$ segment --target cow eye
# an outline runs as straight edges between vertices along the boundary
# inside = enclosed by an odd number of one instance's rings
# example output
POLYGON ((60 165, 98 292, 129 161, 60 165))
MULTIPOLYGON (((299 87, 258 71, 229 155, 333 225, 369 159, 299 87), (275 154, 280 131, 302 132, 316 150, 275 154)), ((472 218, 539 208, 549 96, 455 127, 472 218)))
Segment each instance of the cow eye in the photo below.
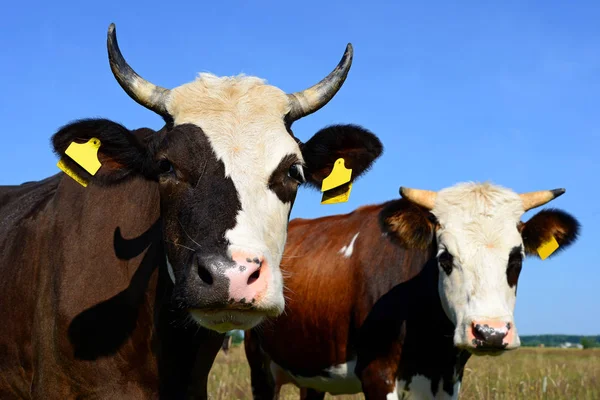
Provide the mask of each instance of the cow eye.
POLYGON ((438 257, 438 261, 439 265, 444 271, 447 275, 450 275, 453 269, 453 256, 446 250, 444 250, 438 257))
POLYGON ((158 167, 161 174, 165 174, 174 172, 173 166, 169 160, 165 158, 162 158, 158 163, 158 167))
POLYGON ((305 180, 303 172, 303 168, 301 164, 297 163, 291 166, 288 171, 288 176, 293 179, 297 181, 299 183, 303 183, 306 181, 305 180))
POLYGON ((514 247, 510 253, 507 268, 507 281, 510 287, 514 287, 517 283, 522 268, 522 264, 523 258, 520 247, 514 247))

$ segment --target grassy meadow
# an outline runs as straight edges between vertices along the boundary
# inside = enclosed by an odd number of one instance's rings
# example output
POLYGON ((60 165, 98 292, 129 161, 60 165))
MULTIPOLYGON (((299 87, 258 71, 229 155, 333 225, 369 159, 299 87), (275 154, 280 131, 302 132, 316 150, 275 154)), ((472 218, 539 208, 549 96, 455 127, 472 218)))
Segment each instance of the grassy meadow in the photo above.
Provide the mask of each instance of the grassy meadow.
MULTIPOLYGON (((595 400, 600 399, 600 349, 592 349, 522 348, 498 357, 472 357, 467 364, 461 391, 461 399, 584 399, 595 400)), ((211 400, 232 399, 251 399, 250 374, 242 346, 236 346, 226 355, 220 351, 209 378, 209 395, 211 400)), ((285 385, 282 391, 282 399, 298 399, 298 389, 291 385, 285 385)), ((362 395, 333 397, 328 395, 325 399, 364 399, 362 395)))

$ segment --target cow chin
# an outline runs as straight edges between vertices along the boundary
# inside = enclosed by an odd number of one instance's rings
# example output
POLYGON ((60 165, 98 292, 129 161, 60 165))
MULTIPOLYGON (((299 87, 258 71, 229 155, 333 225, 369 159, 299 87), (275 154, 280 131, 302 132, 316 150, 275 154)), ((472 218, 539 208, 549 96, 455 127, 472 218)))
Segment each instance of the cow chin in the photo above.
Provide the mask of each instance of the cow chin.
POLYGON ((233 302, 218 308, 189 308, 188 311, 192 319, 201 326, 208 329, 223 333, 234 329, 241 330, 247 330, 253 328, 261 323, 267 318, 279 316, 283 312, 285 305, 283 294, 280 292, 269 293, 267 290, 267 294, 258 302, 252 305, 233 302))
POLYGON ((193 320, 203 327, 215 331, 222 333, 235 329, 240 330, 248 330, 260 324, 268 315, 263 312, 246 310, 248 311, 225 310, 213 311, 209 311, 198 309, 193 309, 188 311, 193 320))

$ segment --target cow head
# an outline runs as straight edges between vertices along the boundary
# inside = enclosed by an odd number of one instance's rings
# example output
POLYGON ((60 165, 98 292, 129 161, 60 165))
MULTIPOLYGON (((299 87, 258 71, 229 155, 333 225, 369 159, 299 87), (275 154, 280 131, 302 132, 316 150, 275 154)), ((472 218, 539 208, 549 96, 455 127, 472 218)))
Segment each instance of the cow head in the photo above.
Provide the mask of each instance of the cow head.
POLYGON ((564 193, 564 189, 518 194, 508 189, 490 184, 463 183, 437 192, 404 188, 399 189, 405 205, 384 218, 384 222, 404 246, 416 248, 435 248, 439 272, 438 291, 444 311, 455 326, 454 341, 456 346, 467 349, 476 354, 498 354, 504 350, 517 348, 520 344, 513 316, 519 275, 525 255, 537 255, 537 249, 553 237, 559 244, 559 250, 563 250, 575 241, 578 235, 579 225, 576 219, 563 211, 551 209, 541 211, 525 223, 519 220, 526 211, 544 204, 564 193))
POLYGON ((339 65, 318 84, 302 92, 288 94, 256 77, 219 77, 202 73, 195 81, 170 90, 156 86, 137 75, 125 61, 118 47, 114 25, 110 25, 108 37, 108 49, 111 68, 118 82, 135 101, 161 115, 167 124, 158 132, 146 130, 134 134, 122 126, 106 120, 86 120, 64 127, 53 139, 56 152, 62 156, 67 146, 74 140, 80 142, 96 136, 101 142, 98 156, 103 165, 93 177, 71 162, 70 166, 94 184, 113 185, 133 175, 140 175, 158 182, 169 273, 174 284, 173 298, 177 306, 189 310, 191 317, 201 325, 213 330, 250 329, 265 317, 279 315, 284 309, 282 277, 279 267, 286 239, 288 220, 298 187, 306 183, 318 187, 331 171, 336 160, 343 156, 347 167, 353 170, 353 179, 362 174, 381 153, 382 145, 375 135, 354 125, 339 125, 322 129, 304 144, 295 138, 291 130, 292 122, 321 108, 334 96, 343 83, 351 65, 352 49, 349 45, 339 65))

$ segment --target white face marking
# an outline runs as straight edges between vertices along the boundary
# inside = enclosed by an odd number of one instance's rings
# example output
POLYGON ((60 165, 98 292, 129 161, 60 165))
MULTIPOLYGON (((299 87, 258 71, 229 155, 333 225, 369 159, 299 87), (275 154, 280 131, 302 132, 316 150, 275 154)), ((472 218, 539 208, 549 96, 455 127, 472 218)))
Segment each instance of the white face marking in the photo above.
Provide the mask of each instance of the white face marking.
POLYGON ((322 372, 329 374, 329 377, 319 376, 308 377, 293 375, 282 367, 271 361, 271 372, 275 378, 284 371, 287 379, 278 378, 276 381, 281 380, 285 383, 294 383, 297 387, 310 388, 323 392, 327 392, 333 395, 346 394, 354 394, 362 392, 361 382, 355 374, 354 370, 356 366, 356 360, 354 359, 342 364, 331 366, 322 372))
POLYGON ((342 247, 339 252, 341 254, 345 257, 348 258, 352 256, 354 244, 360 232, 357 232, 353 237, 348 245, 342 247))
POLYGON ((208 138, 215 154, 224 164, 226 176, 232 178, 242 207, 236 218, 236 226, 224 234, 230 244, 229 253, 242 251, 264 257, 272 271, 267 292, 256 306, 283 311, 284 305, 282 277, 279 268, 287 233, 287 225, 291 204, 282 202, 268 186, 270 176, 286 155, 296 155, 299 162, 303 161, 299 146, 288 132, 284 123, 284 117, 289 110, 287 95, 279 89, 265 84, 263 80, 253 77, 219 77, 209 74, 200 74, 197 80, 172 90, 169 99, 168 110, 176 125, 191 124, 200 127, 208 138))
POLYGON ((457 346, 469 346, 468 334, 474 321, 498 321, 511 324, 511 342, 506 348, 515 347, 519 344, 513 317, 516 295, 516 287, 509 287, 506 274, 509 255, 513 248, 522 246, 522 239, 517 226, 524 211, 521 199, 515 192, 495 185, 464 183, 438 192, 433 212, 439 223, 437 231, 438 255, 447 250, 453 257, 453 269, 449 275, 440 268, 439 292, 445 312, 456 327, 454 341, 457 346))

